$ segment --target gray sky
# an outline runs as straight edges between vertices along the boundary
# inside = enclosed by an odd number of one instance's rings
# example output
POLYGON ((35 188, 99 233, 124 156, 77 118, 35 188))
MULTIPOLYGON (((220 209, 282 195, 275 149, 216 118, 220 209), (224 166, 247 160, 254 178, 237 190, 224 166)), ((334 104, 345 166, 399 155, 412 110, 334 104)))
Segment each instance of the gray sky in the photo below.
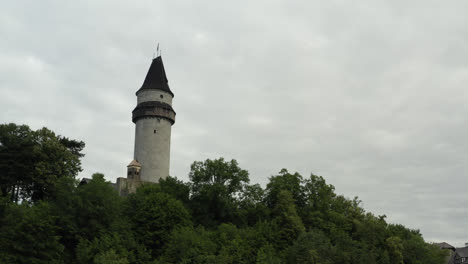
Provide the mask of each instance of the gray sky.
POLYGON ((322 176, 336 187, 336 192, 349 197, 359 196, 366 210, 387 216, 388 221, 419 229, 427 241, 446 241, 460 247, 468 240, 467 150, 468 144, 468 94, 465 90, 468 83, 468 1, 286 1, 64 1, 52 1, 3 1, 0 11, 0 122, 28 123, 34 130, 45 126, 62 135, 85 141, 86 146, 81 177, 88 177, 94 172, 102 172, 111 181, 126 175, 126 166, 133 157, 134 125, 131 121, 131 112, 136 104, 135 92, 140 88, 150 64, 157 42, 161 43, 163 57, 170 87, 175 94, 174 103, 177 119, 173 127, 171 157, 171 174, 188 181, 189 166, 193 161, 221 157, 237 159, 241 166, 250 172, 251 182, 264 184, 283 167, 307 176, 312 172, 322 176))

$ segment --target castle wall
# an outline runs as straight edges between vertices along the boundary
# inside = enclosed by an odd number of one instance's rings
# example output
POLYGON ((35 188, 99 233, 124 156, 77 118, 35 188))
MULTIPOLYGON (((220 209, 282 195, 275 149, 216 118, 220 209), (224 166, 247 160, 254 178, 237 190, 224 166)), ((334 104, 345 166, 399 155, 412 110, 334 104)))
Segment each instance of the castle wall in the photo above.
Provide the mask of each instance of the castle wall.
POLYGON ((171 124, 168 120, 161 118, 156 118, 143 118, 136 121, 135 128, 135 140, 134 159, 138 161, 141 165, 140 177, 141 181, 154 182, 158 182, 160 178, 165 178, 169 175, 170 155, 171 124))
POLYGON ((137 179, 131 179, 120 177, 117 180, 114 188, 116 189, 120 196, 127 196, 128 194, 135 193, 137 188, 144 184, 144 183, 137 179))

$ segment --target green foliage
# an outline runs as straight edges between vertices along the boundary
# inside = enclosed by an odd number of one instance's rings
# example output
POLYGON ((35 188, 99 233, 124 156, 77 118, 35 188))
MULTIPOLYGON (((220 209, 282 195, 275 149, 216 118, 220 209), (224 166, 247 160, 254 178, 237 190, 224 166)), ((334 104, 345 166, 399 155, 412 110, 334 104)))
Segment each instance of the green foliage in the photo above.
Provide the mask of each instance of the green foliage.
POLYGON ((281 264, 282 262, 280 258, 278 257, 276 252, 274 248, 271 244, 267 244, 258 249, 255 264, 281 264))
POLYGON ((50 206, 45 202, 32 206, 25 204, 20 205, 14 204, 9 204, 5 210, 5 214, 1 220, 0 225, 0 263, 26 263, 30 264, 51 263, 61 263, 61 257, 64 247, 59 241, 60 237, 56 233, 57 227, 55 224, 55 218, 50 213, 50 206))
POLYGON ((392 263, 399 264, 403 264, 403 246, 401 238, 393 236, 386 239, 387 253, 388 251, 390 262, 392 263))
POLYGON ((76 191, 77 196, 75 216, 75 220, 80 230, 79 235, 80 238, 91 240, 98 236, 102 230, 118 230, 119 221, 122 210, 122 199, 112 187, 105 180, 103 174, 95 173, 89 183, 79 187, 76 191))
POLYGON ((150 260, 150 256, 144 249, 144 247, 138 244, 129 233, 124 231, 120 233, 115 232, 111 233, 105 233, 100 236, 95 238, 91 241, 85 239, 81 239, 77 246, 76 253, 76 257, 77 263, 102 263, 102 261, 122 261, 125 263, 129 262, 134 263, 145 263, 150 260))
POLYGON ((234 159, 228 162, 222 158, 214 160, 207 160, 203 162, 194 162, 191 166, 189 177, 191 181, 191 207, 196 223, 209 227, 215 226, 224 222, 231 222, 235 221, 236 211, 237 207, 236 202, 237 195, 242 191, 245 184, 249 182, 249 176, 247 171, 240 168, 234 159))
POLYGON ((0 186, 2 197, 9 197, 13 201, 18 201, 21 195, 25 195, 23 190, 27 185, 31 184, 35 169, 35 151, 36 147, 35 136, 28 126, 24 125, 20 126, 13 124, 4 124, 0 126, 0 186))
POLYGON ((299 263, 309 264, 324 263, 322 264, 334 263, 334 257, 337 255, 334 248, 331 243, 330 239, 320 230, 312 230, 306 233, 302 233, 294 243, 287 251, 287 263, 292 263, 290 264, 299 263))
POLYGON ((285 249, 289 245, 293 243, 299 235, 305 231, 305 228, 300 217, 299 217, 297 213, 296 208, 294 201, 290 192, 282 189, 278 195, 278 200, 273 211, 274 217, 272 221, 272 225, 274 226, 275 232, 277 238, 275 242, 279 249, 285 249))
POLYGON ((297 172, 293 174, 289 173, 286 169, 282 169, 279 173, 279 175, 271 177, 270 181, 267 185, 266 190, 266 201, 268 205, 272 208, 277 204, 279 199, 279 195, 281 191, 286 190, 290 192, 297 206, 301 209, 305 204, 305 200, 303 186, 303 177, 297 172))
POLYGON ((215 241, 217 245, 220 245, 218 256, 218 263, 251 263, 255 262, 257 253, 256 250, 256 239, 253 235, 254 230, 248 229, 238 229, 235 225, 231 224, 221 224, 217 229, 215 241))
POLYGON ((80 158, 84 155, 80 153, 84 147, 84 143, 55 135, 55 133, 45 128, 33 131, 26 125, 19 126, 15 124, 2 124, 0 127, 0 185, 1 193, 4 197, 9 196, 11 200, 17 202, 21 200, 30 200, 34 202, 45 199, 54 199, 57 191, 57 180, 64 177, 74 178, 81 169, 80 158))
POLYGON ((219 185, 224 187, 227 194, 231 195, 241 190, 244 183, 249 182, 248 172, 239 167, 237 161, 233 160, 227 162, 222 158, 214 160, 207 159, 205 162, 194 162, 191 166, 191 170, 189 174, 189 177, 192 182, 192 190, 194 194, 199 193, 204 187, 214 185, 219 185))
POLYGON ((213 233, 202 228, 183 227, 174 230, 171 235, 171 236, 159 261, 159 263, 190 263, 194 264, 215 263, 217 247, 217 245, 212 241, 213 233))
POLYGON ((124 257, 122 257, 115 253, 116 252, 112 249, 109 250, 103 253, 98 254, 94 259, 94 263, 97 264, 127 264, 129 263, 127 259, 124 257))
POLYGON ((182 227, 192 226, 192 224, 189 213, 182 203, 166 193, 161 192, 160 185, 146 185, 139 188, 135 194, 129 195, 126 201, 125 213, 131 222, 133 230, 137 238, 147 249, 151 251, 153 256, 157 256, 160 252, 163 246, 168 242, 172 230, 182 227))
POLYGON ((252 226, 259 222, 268 220, 270 215, 270 210, 264 202, 265 198, 265 192, 259 184, 253 185, 245 185, 243 191, 239 195, 239 199, 237 202, 237 215, 233 222, 241 226, 252 226))
POLYGON ((326 184, 325 180, 321 176, 317 176, 312 174, 309 179, 305 180, 303 183, 303 188, 304 204, 303 217, 308 225, 325 229, 331 229, 335 219, 330 218, 336 218, 340 217, 331 210, 334 203, 335 194, 334 191, 334 186, 326 184))
POLYGON ((169 176, 165 179, 160 179, 159 181, 159 185, 162 192, 169 194, 173 198, 180 201, 185 205, 188 205, 190 196, 190 187, 189 185, 174 177, 169 176))
POLYGON ((135 193, 121 198, 102 174, 96 173, 88 184, 78 185, 74 177, 80 170, 80 160, 84 143, 56 135, 45 128, 33 132, 26 126, 0 125, 0 263, 88 263, 92 264, 199 263, 230 263, 281 264, 285 263, 416 264, 422 263, 443 264, 447 253, 424 241, 419 231, 408 229, 401 225, 386 224, 385 216, 376 216, 363 210, 358 199, 348 199, 335 193, 335 188, 322 177, 314 175, 304 179, 299 173, 289 173, 285 168, 272 178, 264 189, 259 184, 249 185, 249 174, 234 160, 226 161, 222 158, 193 163, 189 175, 190 183, 169 177, 156 184, 143 185, 135 193))

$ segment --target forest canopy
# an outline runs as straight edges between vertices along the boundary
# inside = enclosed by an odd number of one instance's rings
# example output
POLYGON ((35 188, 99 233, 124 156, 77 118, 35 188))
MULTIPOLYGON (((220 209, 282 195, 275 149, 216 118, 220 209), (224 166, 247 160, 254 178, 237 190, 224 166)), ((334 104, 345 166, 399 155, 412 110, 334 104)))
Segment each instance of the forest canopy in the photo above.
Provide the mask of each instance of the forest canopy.
POLYGON ((389 264, 444 263, 446 252, 424 241, 420 232, 400 225, 387 223, 384 216, 376 216, 361 207, 358 198, 349 199, 336 193, 333 185, 327 183, 323 177, 312 174, 306 177, 283 169, 276 175, 271 176, 266 187, 250 183, 248 171, 242 169, 236 160, 209 159, 192 163, 188 183, 170 176, 156 184, 145 184, 134 193, 124 197, 119 196, 102 174, 96 172, 88 184, 79 185, 75 177, 81 170, 80 160, 85 143, 60 136, 45 128, 35 131, 24 125, 6 124, 0 127, 0 263, 180 263, 354 263, 359 264, 374 263, 389 264))

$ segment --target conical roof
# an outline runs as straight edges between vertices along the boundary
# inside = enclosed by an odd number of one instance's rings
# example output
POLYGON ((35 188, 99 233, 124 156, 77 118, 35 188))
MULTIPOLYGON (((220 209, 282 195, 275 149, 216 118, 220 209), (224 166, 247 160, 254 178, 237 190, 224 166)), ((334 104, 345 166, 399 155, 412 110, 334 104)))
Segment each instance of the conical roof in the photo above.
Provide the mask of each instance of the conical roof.
POLYGON ((146 89, 155 89, 164 91, 170 93, 174 98, 174 95, 170 89, 168 83, 163 63, 161 56, 156 57, 158 58, 153 59, 143 84, 142 87, 136 92, 146 89))
POLYGON ((137 161, 135 159, 131 161, 131 163, 126 167, 141 167, 141 164, 137 161))

